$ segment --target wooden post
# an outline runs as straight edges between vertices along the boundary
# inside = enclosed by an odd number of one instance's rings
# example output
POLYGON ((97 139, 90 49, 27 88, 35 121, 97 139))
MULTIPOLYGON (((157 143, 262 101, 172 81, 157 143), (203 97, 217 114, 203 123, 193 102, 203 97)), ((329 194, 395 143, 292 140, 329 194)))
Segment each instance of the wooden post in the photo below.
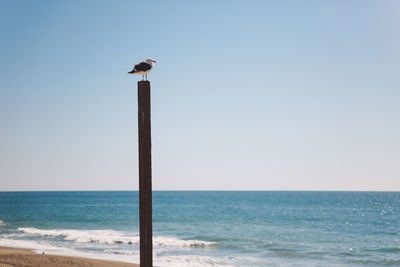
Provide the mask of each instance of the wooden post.
POLYGON ((139 195, 140 239, 140 267, 152 267, 152 190, 152 178, 151 155, 151 111, 150 98, 151 94, 150 89, 150 81, 138 81, 138 125, 139 147, 139 195))

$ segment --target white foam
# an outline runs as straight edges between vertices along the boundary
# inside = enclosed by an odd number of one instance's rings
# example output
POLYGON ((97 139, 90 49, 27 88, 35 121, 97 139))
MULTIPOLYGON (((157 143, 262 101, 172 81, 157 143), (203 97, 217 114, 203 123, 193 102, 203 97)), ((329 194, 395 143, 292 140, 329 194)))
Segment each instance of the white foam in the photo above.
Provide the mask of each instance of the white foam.
POLYGON ((117 243, 136 244, 140 241, 138 236, 130 236, 125 233, 111 230, 70 230, 66 229, 48 230, 43 230, 35 228, 18 228, 18 231, 31 235, 42 236, 58 237, 59 236, 64 238, 64 240, 79 242, 83 243, 90 242, 103 243, 108 244, 117 243))
MULTIPOLYGON (((184 255, 174 256, 170 255, 168 256, 158 257, 156 256, 154 260, 154 265, 161 267, 188 267, 186 266, 195 267, 225 267, 244 266, 242 265, 231 265, 226 262, 232 262, 232 258, 228 257, 213 257, 209 256, 191 255, 184 255)), ((250 263, 250 261, 246 263, 250 263)))
POLYGON ((7 225, 4 221, 0 220, 0 226, 4 226, 7 225))
MULTIPOLYGON (((83 250, 56 246, 47 242, 28 240, 4 239, 0 239, 0 246, 10 247, 31 249, 36 252, 40 253, 44 252, 47 254, 74 256, 107 260, 113 260, 127 262, 139 263, 139 253, 138 249, 121 250, 115 249, 109 249, 102 252, 92 252, 83 250)), ((236 258, 224 256, 217 257, 201 255, 169 255, 164 253, 169 249, 160 247, 154 251, 154 265, 160 267, 185 267, 189 266, 194 267, 224 267, 243 266, 243 262, 250 263, 255 259, 250 258, 246 259, 240 257, 236 258), (239 259, 240 264, 237 264, 239 259)))
MULTIPOLYGON (((208 267, 212 266, 217 267, 233 267, 233 265, 227 265, 226 261, 227 262, 232 261, 232 257, 216 257, 197 255, 163 255, 164 253, 158 254, 160 253, 155 252, 153 257, 154 265, 160 267, 185 267, 189 266, 194 267, 208 267)), ((105 250, 105 252, 113 254, 118 257, 129 258, 130 256, 135 257, 139 261, 138 257, 139 251, 119 250, 105 250)), ((245 262, 251 262, 250 260, 245 262)))
POLYGON ((215 244, 214 242, 210 242, 198 240, 184 240, 172 237, 155 236, 154 238, 153 236, 153 245, 156 246, 163 246, 184 247, 207 247, 215 244))
MULTIPOLYGON (((122 244, 139 245, 140 240, 137 233, 133 233, 110 230, 71 230, 67 229, 45 230, 30 227, 28 228, 18 228, 18 231, 30 235, 57 237, 63 237, 64 240, 85 243, 91 242, 109 244, 116 244, 120 243, 122 244)), ((163 246, 172 247, 207 247, 215 244, 214 242, 210 242, 198 240, 184 240, 172 237, 155 236, 153 239, 153 246, 165 247, 163 246)))
MULTIPOLYGON (((159 256, 155 253, 153 260, 154 266, 161 267, 188 267, 186 266, 195 267, 236 267, 233 265, 229 265, 221 262, 227 261, 231 261, 231 259, 227 257, 219 257, 217 258, 209 256, 190 255, 170 256, 159 256)), ((140 263, 139 251, 127 251, 111 250, 107 250, 103 253, 96 253, 84 251, 72 250, 58 251, 55 250, 51 251, 44 251, 48 254, 74 256, 90 258, 97 259, 118 261, 134 263, 140 263)))
POLYGON ((26 240, 6 239, 0 239, 0 246, 7 247, 20 248, 37 250, 54 251, 63 251, 67 250, 67 248, 57 247, 45 242, 39 242, 30 240, 26 240))
MULTIPOLYGON (((69 248, 55 246, 48 243, 29 240, 0 239, 0 246, 9 247, 31 249, 39 253, 45 252, 47 254, 84 257, 89 258, 108 260, 112 260, 137 263, 140 261, 139 256, 139 251, 137 250, 132 251, 124 250, 107 250, 102 253, 87 252, 69 248)), ((189 266, 194 267, 230 267, 230 265, 221 264, 216 262, 218 260, 226 260, 219 258, 217 259, 212 257, 204 256, 189 255, 171 256, 172 255, 162 256, 154 255, 154 265, 161 267, 185 267, 189 266)))

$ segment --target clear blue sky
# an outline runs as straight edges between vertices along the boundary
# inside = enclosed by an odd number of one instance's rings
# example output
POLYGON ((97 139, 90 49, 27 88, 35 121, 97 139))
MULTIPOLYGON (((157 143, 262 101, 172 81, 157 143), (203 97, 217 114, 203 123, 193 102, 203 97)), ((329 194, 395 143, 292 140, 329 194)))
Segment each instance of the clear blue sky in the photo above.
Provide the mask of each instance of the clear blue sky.
POLYGON ((400 190, 400 1, 96 1, 0 1, 0 190, 138 190, 137 149, 137 82, 141 77, 127 75, 134 64, 149 57, 159 61, 149 76, 152 86, 153 186, 156 190, 180 189, 202 190, 400 190))

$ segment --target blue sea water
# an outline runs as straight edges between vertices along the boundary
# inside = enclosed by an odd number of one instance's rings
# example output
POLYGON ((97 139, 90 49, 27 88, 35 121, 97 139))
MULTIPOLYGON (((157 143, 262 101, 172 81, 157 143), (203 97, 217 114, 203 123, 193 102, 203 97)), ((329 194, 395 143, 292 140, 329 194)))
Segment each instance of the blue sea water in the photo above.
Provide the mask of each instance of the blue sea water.
MULTIPOLYGON (((153 196, 153 224, 154 266, 161 266, 310 266, 400 266, 400 193, 392 192, 316 192, 222 191, 154 191, 153 196)), ((139 263, 138 208, 138 192, 130 191, 109 192, 0 192, 0 246, 28 248, 41 252, 134 262, 139 263)))

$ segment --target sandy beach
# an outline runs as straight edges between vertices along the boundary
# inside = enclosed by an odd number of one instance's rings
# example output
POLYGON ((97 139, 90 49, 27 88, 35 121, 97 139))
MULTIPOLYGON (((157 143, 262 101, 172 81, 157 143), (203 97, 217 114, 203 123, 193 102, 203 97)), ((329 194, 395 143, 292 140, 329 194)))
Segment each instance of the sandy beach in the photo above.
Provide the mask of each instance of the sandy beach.
POLYGON ((39 254, 29 250, 13 248, 0 247, 0 267, 23 266, 30 266, 53 267, 64 267, 68 266, 85 267, 93 266, 100 267, 137 267, 140 265, 137 264, 121 262, 92 259, 79 257, 63 256, 57 255, 39 254))

